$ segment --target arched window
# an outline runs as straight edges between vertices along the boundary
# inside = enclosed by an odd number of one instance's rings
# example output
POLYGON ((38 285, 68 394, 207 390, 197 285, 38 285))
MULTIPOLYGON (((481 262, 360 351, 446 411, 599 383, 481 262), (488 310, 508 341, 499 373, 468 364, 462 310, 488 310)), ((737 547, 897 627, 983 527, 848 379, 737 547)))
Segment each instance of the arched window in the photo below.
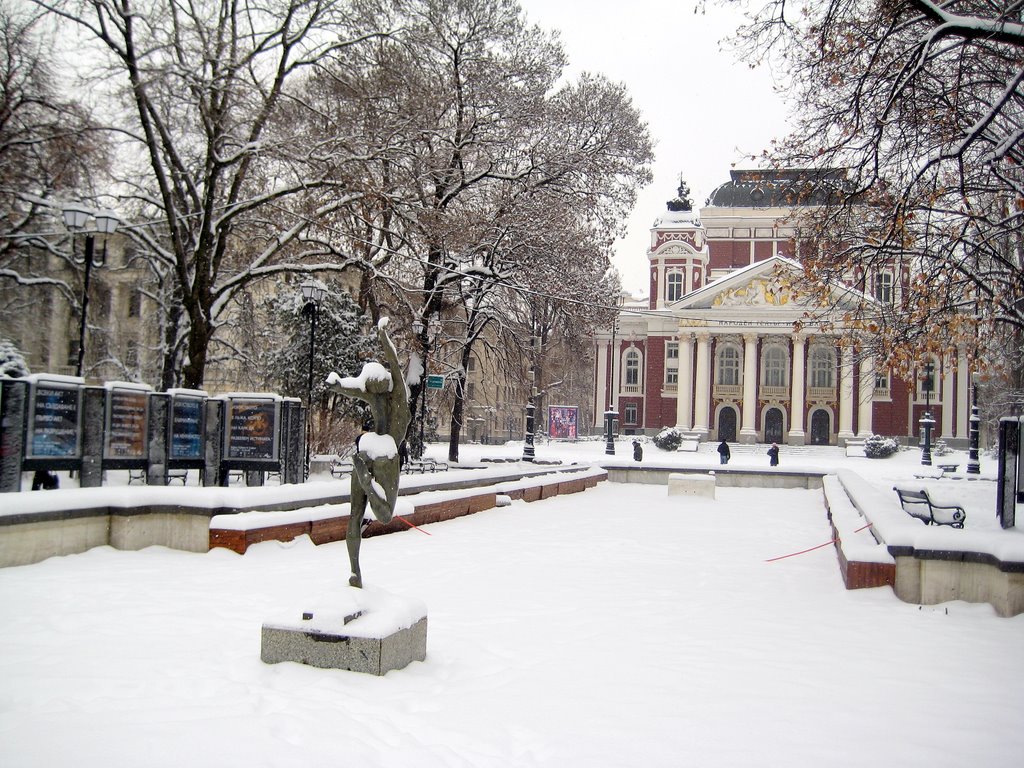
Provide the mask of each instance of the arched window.
POLYGON ((769 387, 786 387, 788 383, 788 372, 789 368, 787 351, 783 346, 774 345, 767 348, 763 355, 763 385, 769 387))
POLYGON ((640 383, 641 355, 637 349, 631 348, 624 353, 624 383, 627 388, 634 388, 639 389, 640 383))
POLYGON ((835 350, 828 347, 819 346, 813 348, 810 355, 810 386, 816 388, 829 388, 835 386, 835 350))
POLYGON ((740 350, 734 345, 728 344, 719 348, 717 356, 717 372, 716 383, 725 386, 740 386, 740 376, 741 361, 740 350))
POLYGON ((673 271, 666 274, 666 301, 671 302, 677 301, 683 297, 683 273, 678 271, 673 271))

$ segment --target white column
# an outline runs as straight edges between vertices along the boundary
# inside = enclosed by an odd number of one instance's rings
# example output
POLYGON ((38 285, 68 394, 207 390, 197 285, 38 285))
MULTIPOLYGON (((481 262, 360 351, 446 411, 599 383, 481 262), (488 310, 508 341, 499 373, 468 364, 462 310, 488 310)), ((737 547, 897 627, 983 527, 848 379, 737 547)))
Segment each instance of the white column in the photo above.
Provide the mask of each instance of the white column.
POLYGON ((970 397, 970 376, 968 360, 965 350, 959 349, 957 355, 956 400, 956 438, 967 439, 969 435, 970 397))
POLYGON ((790 422, 791 428, 788 434, 788 443, 792 445, 804 445, 806 438, 804 429, 805 361, 806 338, 800 334, 793 336, 792 370, 791 375, 791 407, 790 422))
POLYGON ((858 422, 857 437, 863 439, 870 437, 873 433, 872 417, 873 411, 873 398, 875 375, 875 363, 874 356, 867 353, 862 347, 860 365, 860 381, 858 397, 858 422))
POLYGON ((692 428, 693 389, 692 379, 693 367, 692 357, 693 353, 692 335, 688 332, 683 332, 679 338, 679 360, 677 394, 677 405, 676 428, 688 431, 692 428))
POLYGON ((953 369, 954 359, 952 355, 947 355, 942 358, 942 363, 944 372, 942 386, 942 410, 940 436, 944 438, 949 438, 953 436, 953 428, 955 412, 954 387, 954 374, 953 369))
POLYGON ((841 348, 840 378, 839 386, 840 392, 838 441, 844 441, 854 437, 853 426, 853 399, 854 395, 853 378, 853 348, 848 345, 841 348))
POLYGON ((595 426, 603 427, 604 421, 604 413, 608 406, 608 384, 609 378, 608 365, 610 341, 598 342, 595 366, 596 388, 594 415, 595 426))
POLYGON ((697 337, 696 377, 694 403, 694 431, 706 436, 709 432, 708 417, 709 401, 711 384, 710 377, 709 342, 709 333, 699 333, 697 337))
POLYGON ((739 436, 742 443, 754 443, 757 439, 757 431, 755 425, 755 419, 757 403, 756 395, 757 375, 757 345, 758 335, 753 333, 744 334, 743 389, 742 414, 742 425, 739 436))

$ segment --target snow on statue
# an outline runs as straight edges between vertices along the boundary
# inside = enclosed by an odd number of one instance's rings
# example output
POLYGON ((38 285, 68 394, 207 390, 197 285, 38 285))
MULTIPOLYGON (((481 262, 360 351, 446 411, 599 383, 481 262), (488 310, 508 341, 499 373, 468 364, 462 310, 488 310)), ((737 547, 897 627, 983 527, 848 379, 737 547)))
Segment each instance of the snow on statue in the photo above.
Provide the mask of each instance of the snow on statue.
POLYGON ((351 479, 351 510, 346 539, 351 567, 350 586, 363 587, 358 557, 367 502, 378 522, 388 523, 392 518, 397 500, 400 471, 400 448, 412 418, 409 403, 409 391, 401 371, 397 353, 386 331, 389 318, 381 318, 377 325, 377 335, 390 371, 378 362, 365 363, 359 376, 343 378, 332 372, 327 379, 328 386, 335 392, 364 401, 369 405, 374 420, 374 432, 361 435, 357 440, 351 479))

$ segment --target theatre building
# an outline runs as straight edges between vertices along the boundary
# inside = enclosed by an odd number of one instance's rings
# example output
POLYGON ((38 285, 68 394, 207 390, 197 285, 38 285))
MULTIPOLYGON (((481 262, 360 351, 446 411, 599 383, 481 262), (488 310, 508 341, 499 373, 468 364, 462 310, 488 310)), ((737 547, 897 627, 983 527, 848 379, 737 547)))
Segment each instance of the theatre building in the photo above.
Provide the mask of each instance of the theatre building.
MULTIPOLYGON (((653 225, 648 253, 650 285, 648 300, 624 302, 615 326, 596 335, 594 410, 598 427, 605 410, 617 412, 621 432, 652 435, 673 426, 704 440, 756 443, 835 445, 877 434, 918 442, 921 418, 928 410, 935 421, 934 436, 953 446, 967 445, 970 379, 964 354, 932 358, 931 389, 924 368, 912 383, 891 376, 884 360, 875 359, 855 345, 839 344, 844 332, 840 320, 844 307, 854 308, 865 296, 845 285, 832 286, 834 326, 809 323, 805 313, 817 310, 791 291, 791 279, 800 273, 797 237, 791 221, 797 196, 805 206, 823 202, 815 193, 793 194, 805 173, 784 171, 732 171, 730 180, 715 190, 699 214, 689 203, 685 186, 653 225)), ((899 274, 884 271, 866 277, 871 300, 890 303, 899 297, 899 274)))

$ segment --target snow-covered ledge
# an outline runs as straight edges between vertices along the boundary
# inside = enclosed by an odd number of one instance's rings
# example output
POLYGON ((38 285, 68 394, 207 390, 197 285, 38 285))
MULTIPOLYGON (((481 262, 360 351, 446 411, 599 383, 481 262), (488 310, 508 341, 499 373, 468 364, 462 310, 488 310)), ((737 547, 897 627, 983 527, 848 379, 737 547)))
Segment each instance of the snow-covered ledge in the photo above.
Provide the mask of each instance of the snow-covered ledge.
POLYGON ((1008 617, 1024 613, 1024 536, 1018 531, 988 532, 969 529, 958 530, 945 526, 926 526, 903 511, 894 492, 886 493, 850 470, 841 470, 837 476, 852 504, 872 525, 871 530, 896 562, 894 593, 906 602, 930 605, 955 600, 991 604, 1000 616, 1008 617))

